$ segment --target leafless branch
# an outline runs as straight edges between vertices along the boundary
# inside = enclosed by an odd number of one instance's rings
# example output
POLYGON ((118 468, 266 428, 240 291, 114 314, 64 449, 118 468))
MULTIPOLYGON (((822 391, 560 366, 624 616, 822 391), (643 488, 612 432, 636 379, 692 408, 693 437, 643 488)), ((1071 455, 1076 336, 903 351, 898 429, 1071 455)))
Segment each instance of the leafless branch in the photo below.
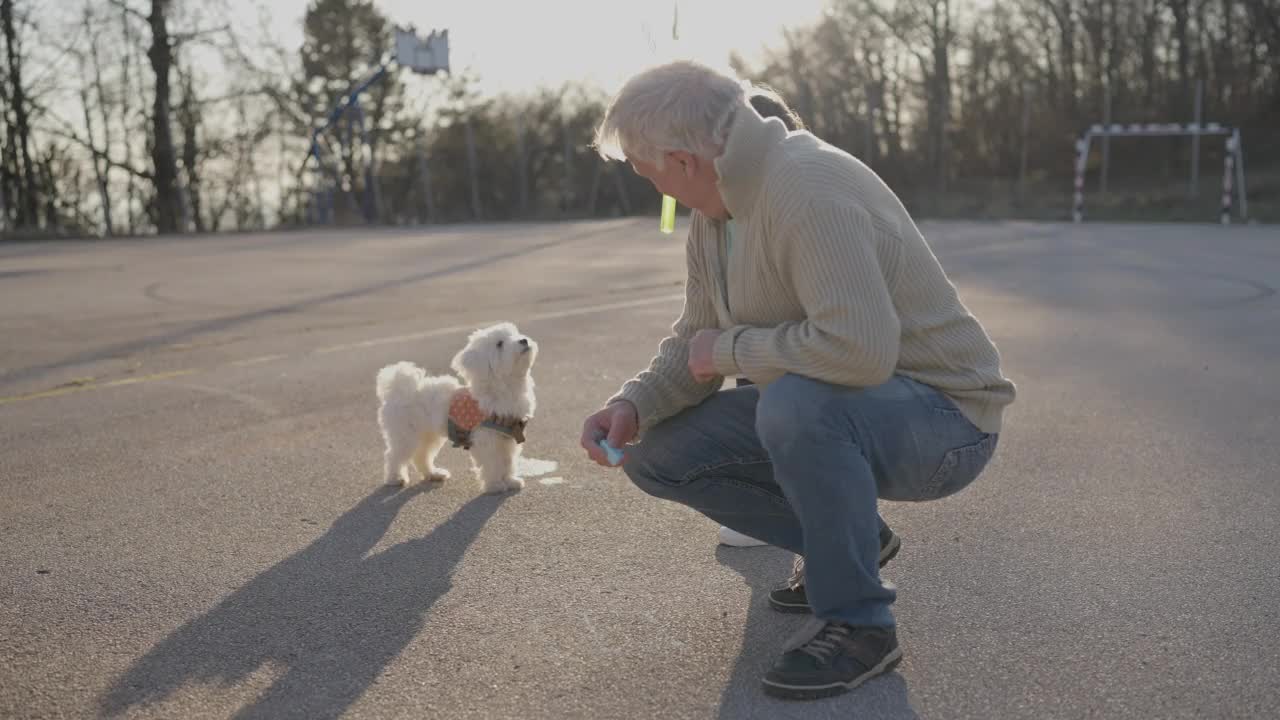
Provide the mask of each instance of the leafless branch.
POLYGON ((50 135, 70 141, 87 150, 113 168, 124 171, 136 177, 149 181, 153 181, 153 176, 150 172, 139 170, 128 164, 114 159, 106 152, 99 149, 90 142, 82 137, 72 129, 66 121, 50 113, 49 117, 69 127, 63 128, 46 128, 45 132, 50 135))
POLYGON ((200 98, 196 100, 195 105, 199 107, 210 105, 215 105, 245 98, 264 97, 271 98, 272 92, 266 89, 260 88, 256 89, 251 89, 239 90, 218 96, 206 98, 200 98))
POLYGON ((76 54, 76 48, 80 46, 84 31, 83 27, 77 27, 76 33, 72 38, 59 48, 59 53, 52 60, 41 62, 44 67, 43 73, 24 82, 34 93, 35 88, 42 85, 51 78, 63 72, 59 66, 65 57, 76 54))
POLYGON ((109 4, 124 11, 145 23, 149 23, 150 19, 149 16, 137 10, 131 6, 124 0, 108 0, 109 4))
POLYGON ((232 29, 230 25, 224 25, 213 28, 200 29, 182 33, 174 33, 170 35, 171 45, 176 48, 184 43, 200 39, 207 36, 221 34, 225 34, 230 35, 232 29))

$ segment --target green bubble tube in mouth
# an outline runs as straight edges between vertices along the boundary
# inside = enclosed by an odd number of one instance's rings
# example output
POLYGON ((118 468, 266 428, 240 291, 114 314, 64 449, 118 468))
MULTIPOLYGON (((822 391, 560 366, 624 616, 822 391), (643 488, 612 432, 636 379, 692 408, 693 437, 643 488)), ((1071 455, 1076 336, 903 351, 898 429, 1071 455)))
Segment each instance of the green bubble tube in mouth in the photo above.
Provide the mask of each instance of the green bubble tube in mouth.
POLYGON ((676 208, 676 200, 671 196, 663 194, 663 198, 660 223, 660 229, 662 233, 669 234, 674 231, 676 208))

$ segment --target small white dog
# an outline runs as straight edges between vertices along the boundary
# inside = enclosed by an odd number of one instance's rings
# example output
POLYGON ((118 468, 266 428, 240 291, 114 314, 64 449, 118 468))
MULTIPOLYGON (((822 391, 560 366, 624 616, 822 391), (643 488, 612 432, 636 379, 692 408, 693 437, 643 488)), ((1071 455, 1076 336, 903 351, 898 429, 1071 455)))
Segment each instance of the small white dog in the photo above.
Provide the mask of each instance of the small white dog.
POLYGON ((537 353, 537 343, 520 332, 514 324, 504 323, 472 332, 465 347, 452 360, 452 368, 464 379, 465 385, 451 375, 429 376, 422 368, 405 361, 382 368, 377 375, 377 395, 381 403, 377 417, 385 442, 385 477, 388 484, 407 485, 410 481, 410 462, 430 481, 445 481, 451 474, 435 465, 436 455, 448 440, 470 450, 473 469, 480 478, 485 493, 493 494, 524 487, 524 481, 515 474, 525 426, 535 411, 534 383, 530 372, 537 353))

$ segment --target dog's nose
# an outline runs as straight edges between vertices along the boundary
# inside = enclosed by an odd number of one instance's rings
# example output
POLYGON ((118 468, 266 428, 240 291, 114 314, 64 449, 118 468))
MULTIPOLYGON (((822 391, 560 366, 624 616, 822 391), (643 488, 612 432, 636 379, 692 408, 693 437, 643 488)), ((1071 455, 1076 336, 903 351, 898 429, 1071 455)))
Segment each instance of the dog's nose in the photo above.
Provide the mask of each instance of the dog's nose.
POLYGON ((529 345, 529 341, 527 338, 523 338, 519 340, 520 345, 527 347, 529 345))

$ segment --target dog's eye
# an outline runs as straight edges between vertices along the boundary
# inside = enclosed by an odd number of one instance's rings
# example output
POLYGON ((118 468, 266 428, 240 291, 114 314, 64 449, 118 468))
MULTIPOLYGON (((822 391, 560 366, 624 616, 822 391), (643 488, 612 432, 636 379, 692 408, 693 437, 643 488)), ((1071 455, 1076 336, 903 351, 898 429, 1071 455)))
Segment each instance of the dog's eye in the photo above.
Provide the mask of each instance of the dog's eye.
POLYGON ((504 344, 502 340, 498 340, 500 341, 497 341, 497 346, 499 349, 503 347, 503 343, 504 344))

